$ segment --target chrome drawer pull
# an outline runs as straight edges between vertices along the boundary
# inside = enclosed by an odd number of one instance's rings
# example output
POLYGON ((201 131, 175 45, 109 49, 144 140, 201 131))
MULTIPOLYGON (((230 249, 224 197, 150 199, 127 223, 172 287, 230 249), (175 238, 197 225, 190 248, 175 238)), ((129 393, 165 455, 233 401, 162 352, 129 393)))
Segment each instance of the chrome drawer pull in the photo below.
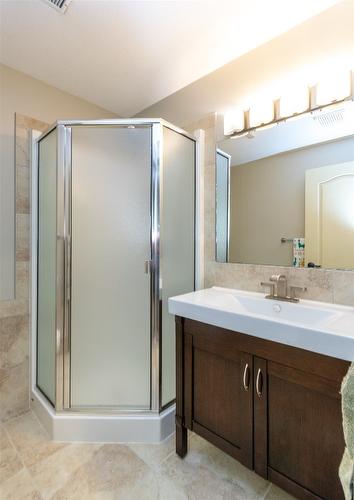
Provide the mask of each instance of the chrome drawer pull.
POLYGON ((262 396, 262 384, 263 378, 262 374, 261 369, 258 369, 256 380, 256 392, 258 397, 261 398, 262 396))
POLYGON ((248 363, 247 362, 244 369, 243 378, 243 386, 246 392, 247 391, 249 390, 250 372, 248 363))

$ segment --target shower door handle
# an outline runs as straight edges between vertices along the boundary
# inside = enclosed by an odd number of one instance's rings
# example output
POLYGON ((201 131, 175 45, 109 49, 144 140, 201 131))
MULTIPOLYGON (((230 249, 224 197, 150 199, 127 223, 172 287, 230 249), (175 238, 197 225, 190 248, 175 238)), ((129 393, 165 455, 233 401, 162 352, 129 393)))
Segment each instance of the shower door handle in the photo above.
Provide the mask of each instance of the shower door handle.
POLYGON ((69 234, 66 238, 66 243, 65 247, 66 251, 65 259, 66 267, 66 271, 65 275, 66 281, 66 296, 68 301, 72 300, 71 299, 71 237, 69 234))
POLYGON ((150 274, 151 270, 151 260, 146 260, 144 266, 145 270, 145 274, 150 274))

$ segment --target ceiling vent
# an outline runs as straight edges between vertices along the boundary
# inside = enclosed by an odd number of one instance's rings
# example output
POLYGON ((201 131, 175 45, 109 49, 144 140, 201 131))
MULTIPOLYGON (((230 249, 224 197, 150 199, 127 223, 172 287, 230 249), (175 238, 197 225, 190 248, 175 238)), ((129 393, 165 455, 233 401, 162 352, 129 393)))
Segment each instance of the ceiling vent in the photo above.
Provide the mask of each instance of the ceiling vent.
POLYGON ((318 124, 323 127, 329 127, 334 126, 344 121, 344 109, 335 109, 337 110, 323 111, 323 110, 317 114, 313 117, 315 121, 317 121, 318 124))
POLYGON ((67 9, 69 4, 70 4, 71 0, 44 0, 46 3, 53 7, 58 11, 62 13, 65 13, 67 9))

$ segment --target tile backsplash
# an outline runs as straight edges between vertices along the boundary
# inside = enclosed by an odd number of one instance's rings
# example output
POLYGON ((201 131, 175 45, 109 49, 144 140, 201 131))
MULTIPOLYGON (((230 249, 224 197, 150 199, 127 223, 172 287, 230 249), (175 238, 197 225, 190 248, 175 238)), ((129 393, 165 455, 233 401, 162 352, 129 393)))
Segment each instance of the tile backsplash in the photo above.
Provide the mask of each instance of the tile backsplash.
POLYGON ((287 278, 289 284, 308 288, 306 292, 296 292, 300 298, 354 306, 354 271, 343 271, 312 269, 302 269, 285 267, 242 264, 225 264, 214 262, 206 262, 205 283, 205 287, 216 286, 231 287, 249 291, 266 292, 260 285, 260 281, 269 281, 269 277, 273 274, 284 274, 287 278))

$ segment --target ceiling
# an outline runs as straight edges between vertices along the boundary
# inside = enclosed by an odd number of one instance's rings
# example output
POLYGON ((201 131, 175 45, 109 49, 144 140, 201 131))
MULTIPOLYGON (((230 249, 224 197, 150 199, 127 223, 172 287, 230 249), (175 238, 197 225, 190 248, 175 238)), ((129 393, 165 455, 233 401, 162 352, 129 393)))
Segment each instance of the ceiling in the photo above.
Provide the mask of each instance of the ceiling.
POLYGON ((0 61, 5 64, 67 92, 85 99, 124 117, 132 116, 240 56, 337 3, 339 0, 167 0, 163 1, 72 0, 65 14, 59 13, 43 0, 0 0, 0 61))

